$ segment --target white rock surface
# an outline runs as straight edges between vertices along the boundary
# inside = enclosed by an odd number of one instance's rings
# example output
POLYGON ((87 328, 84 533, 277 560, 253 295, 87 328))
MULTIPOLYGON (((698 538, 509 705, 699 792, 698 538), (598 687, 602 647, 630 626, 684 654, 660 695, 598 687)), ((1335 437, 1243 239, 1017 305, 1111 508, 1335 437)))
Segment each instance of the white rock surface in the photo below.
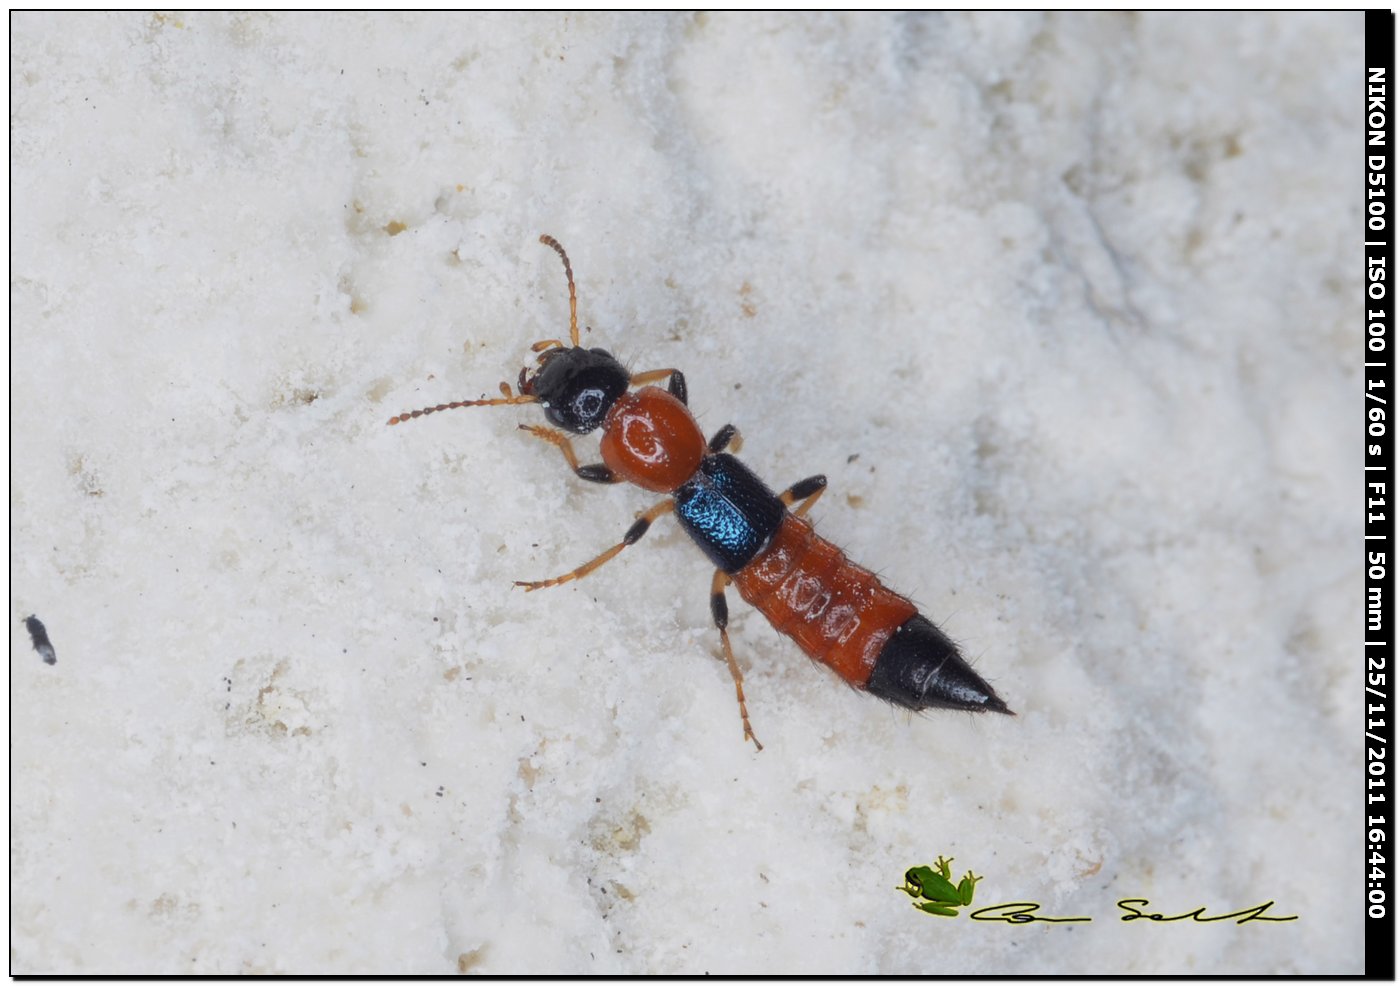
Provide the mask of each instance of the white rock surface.
POLYGON ((11 971, 17 973, 1357 973, 1360 969, 1359 284, 1361 15, 445 16, 27 14, 12 18, 11 971), (733 598, 734 636, 763 753, 746 748, 706 605, 710 569, 671 522, 581 585, 526 596, 509 583, 563 572, 615 541, 651 496, 578 483, 551 449, 516 432, 531 409, 460 410, 389 430, 393 412, 493 392, 527 360, 529 343, 568 331, 563 274, 541 231, 570 249, 589 337, 638 368, 683 367, 702 426, 739 425, 747 461, 776 487, 824 471, 833 487, 814 512, 821 530, 946 626, 1020 716, 905 715, 841 686, 733 598), (1093 924, 1019 927, 923 916, 895 889, 905 869, 945 854, 982 875, 976 903, 1028 900, 1093 924), (1169 912, 1275 904, 1290 924, 1124 925, 1114 902, 1131 896, 1169 912), (59 662, 43 664, 19 622, 33 612, 46 622, 59 662))

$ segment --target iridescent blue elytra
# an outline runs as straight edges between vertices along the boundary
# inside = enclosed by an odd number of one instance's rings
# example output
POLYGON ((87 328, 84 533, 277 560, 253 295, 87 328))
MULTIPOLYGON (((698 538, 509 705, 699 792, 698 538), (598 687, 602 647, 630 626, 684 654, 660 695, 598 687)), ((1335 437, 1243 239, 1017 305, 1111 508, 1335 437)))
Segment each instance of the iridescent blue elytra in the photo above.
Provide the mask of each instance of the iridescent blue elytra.
POLYGON ((680 524, 716 566, 728 574, 733 574, 746 566, 771 539, 783 518, 785 509, 776 495, 751 471, 732 455, 721 453, 706 456, 695 475, 675 492, 676 512, 680 524))

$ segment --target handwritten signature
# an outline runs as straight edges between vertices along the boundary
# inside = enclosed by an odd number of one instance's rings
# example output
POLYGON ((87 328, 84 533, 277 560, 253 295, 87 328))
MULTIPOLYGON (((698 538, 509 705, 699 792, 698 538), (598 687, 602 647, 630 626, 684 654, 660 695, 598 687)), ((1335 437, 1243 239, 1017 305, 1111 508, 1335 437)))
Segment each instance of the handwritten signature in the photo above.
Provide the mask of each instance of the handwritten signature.
POLYGON ((1140 898, 1120 899, 1116 905, 1127 913, 1120 919, 1125 922, 1145 919, 1160 922, 1171 922, 1189 919, 1194 922, 1205 923, 1235 919, 1235 924, 1243 924, 1252 921, 1284 922, 1298 920, 1297 915, 1279 917, 1267 916, 1262 913, 1273 905, 1274 901, 1270 900, 1251 908, 1247 908, 1226 914, 1211 916, 1204 916, 1205 906, 1172 916, 1140 910, 1133 905, 1147 905, 1150 901, 1140 898))
MULTIPOLYGON (((1118 901, 1117 906, 1126 913, 1119 919, 1125 922, 1144 920, 1159 922, 1171 922, 1187 920, 1198 923, 1205 923, 1232 920, 1238 925, 1254 921, 1281 922, 1298 920, 1298 916, 1274 916, 1263 913, 1276 903, 1271 900, 1255 906, 1224 914, 1207 915, 1205 905, 1173 916, 1143 909, 1150 903, 1144 898, 1126 898, 1118 901)), ((1010 902, 981 908, 967 915, 971 920, 1015 924, 1046 923, 1086 923, 1094 920, 1088 916, 1047 916, 1038 913, 1041 905, 1033 902, 1010 902)))
MULTIPOLYGON (((978 882, 983 878, 970 871, 957 883, 953 884, 952 859, 939 855, 933 867, 919 866, 906 870, 904 884, 896 888, 912 898, 914 907, 927 913, 946 918, 958 918, 960 908, 971 907, 978 882)), ((1205 905, 1173 915, 1147 909, 1150 902, 1147 898, 1121 898, 1116 906, 1125 913, 1119 918, 1123 922, 1143 920, 1166 923, 1189 920, 1194 923, 1233 921, 1239 926, 1253 921, 1282 922, 1299 920, 1298 915, 1278 916, 1264 914, 1275 904, 1273 900, 1224 914, 1207 915, 1205 905)), ((1039 914, 1041 904, 1028 901, 1016 901, 978 908, 967 915, 971 920, 1022 925, 1037 923, 1088 923, 1094 919, 1089 916, 1052 916, 1039 914)))

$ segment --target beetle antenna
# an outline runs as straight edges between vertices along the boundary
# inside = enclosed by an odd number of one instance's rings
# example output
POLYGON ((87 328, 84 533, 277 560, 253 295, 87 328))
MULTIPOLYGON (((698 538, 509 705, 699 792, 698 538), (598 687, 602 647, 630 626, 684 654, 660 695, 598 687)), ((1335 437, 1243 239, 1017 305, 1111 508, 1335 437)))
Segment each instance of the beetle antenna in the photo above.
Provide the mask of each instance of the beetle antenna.
POLYGON ((389 419, 387 424, 391 426, 434 413, 447 410, 465 407, 482 406, 515 405, 533 403, 537 403, 537 398, 527 394, 514 395, 509 385, 502 382, 501 389, 503 396, 499 398, 457 401, 401 413, 389 419))
POLYGON ((579 334, 577 316, 577 306, 576 291, 570 262, 564 249, 560 243, 550 235, 542 234, 539 241, 555 250, 561 258, 565 270, 569 291, 570 313, 570 335, 572 346, 576 348, 579 346, 579 334))

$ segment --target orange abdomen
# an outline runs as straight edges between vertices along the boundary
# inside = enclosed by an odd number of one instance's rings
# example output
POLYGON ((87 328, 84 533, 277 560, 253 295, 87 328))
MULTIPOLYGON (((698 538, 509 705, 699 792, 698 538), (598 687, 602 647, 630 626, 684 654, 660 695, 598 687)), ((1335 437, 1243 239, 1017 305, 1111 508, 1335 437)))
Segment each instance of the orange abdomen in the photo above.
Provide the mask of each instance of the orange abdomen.
POLYGON ((851 562, 842 551, 817 535, 806 521, 787 513, 768 546, 732 579, 742 598, 761 612, 778 631, 794 639, 810 657, 827 665, 854 686, 864 688, 885 644, 900 626, 918 613, 912 602, 883 586, 873 573, 851 562))

